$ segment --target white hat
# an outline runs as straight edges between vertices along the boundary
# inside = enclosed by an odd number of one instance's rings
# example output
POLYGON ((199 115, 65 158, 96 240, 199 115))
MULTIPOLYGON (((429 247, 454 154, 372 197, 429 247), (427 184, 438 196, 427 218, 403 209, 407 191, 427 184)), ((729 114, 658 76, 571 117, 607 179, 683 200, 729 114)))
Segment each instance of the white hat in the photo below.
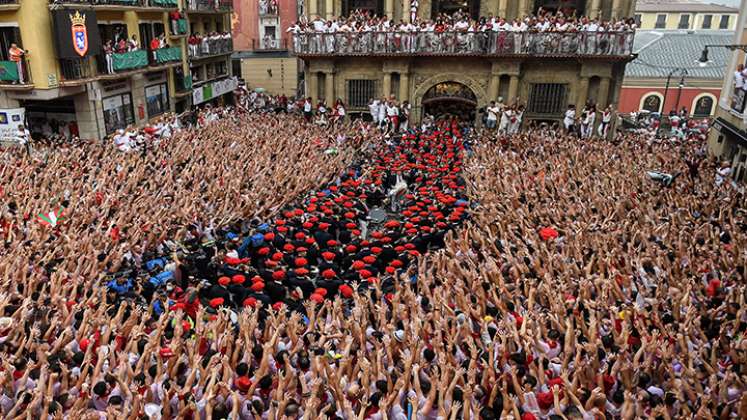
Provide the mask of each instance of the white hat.
POLYGON ((0 330, 8 329, 8 328, 12 327, 13 323, 13 319, 9 317, 3 317, 1 318, 0 319, 0 330))

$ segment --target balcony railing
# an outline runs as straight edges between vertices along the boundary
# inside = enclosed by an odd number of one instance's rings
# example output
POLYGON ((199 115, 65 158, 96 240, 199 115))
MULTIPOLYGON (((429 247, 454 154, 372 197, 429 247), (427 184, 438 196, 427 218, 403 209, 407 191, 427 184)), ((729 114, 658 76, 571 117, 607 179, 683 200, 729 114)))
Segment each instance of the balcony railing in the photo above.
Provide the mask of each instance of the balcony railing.
POLYGON ((149 65, 148 58, 148 53, 144 50, 137 50, 123 53, 112 53, 105 57, 107 64, 107 73, 119 73, 146 67, 149 65), (107 62, 111 59, 111 63, 107 62))
POLYGON ((94 59, 91 57, 84 57, 86 58, 72 59, 60 59, 61 77, 64 81, 71 81, 85 79, 94 77, 96 74, 94 59))
POLYGON ((29 70, 30 70, 28 63, 24 56, 20 62, 10 61, 0 61, 0 85, 31 85, 33 84, 29 70))
POLYGON ((177 62, 181 60, 181 48, 177 47, 171 47, 169 48, 162 48, 155 51, 155 60, 157 65, 165 64, 171 62, 177 62))
MULTIPOLYGON (((112 6, 135 7, 147 7, 170 8, 178 8, 178 0, 50 0, 50 3, 69 4, 83 4, 97 6, 112 6)), ((9 0, 0 0, 0 5, 1 3, 9 0)))
POLYGON ((265 39, 252 39, 252 50, 257 51, 284 51, 288 49, 287 40, 288 39, 263 38, 265 39))
POLYGON ((188 0, 188 6, 189 10, 195 11, 212 12, 223 12, 232 10, 233 6, 233 0, 188 0))
POLYGON ((629 57, 632 53, 634 32, 527 32, 503 32, 444 32, 440 33, 378 32, 304 33, 293 35, 293 52, 298 55, 332 56, 337 55, 380 55, 384 56, 397 55, 407 56, 413 55, 502 56, 522 56, 568 57, 583 56, 610 57, 629 57))
POLYGON ((197 58, 232 53, 233 51, 232 39, 228 38, 229 39, 204 39, 197 44, 189 44, 189 58, 197 58))

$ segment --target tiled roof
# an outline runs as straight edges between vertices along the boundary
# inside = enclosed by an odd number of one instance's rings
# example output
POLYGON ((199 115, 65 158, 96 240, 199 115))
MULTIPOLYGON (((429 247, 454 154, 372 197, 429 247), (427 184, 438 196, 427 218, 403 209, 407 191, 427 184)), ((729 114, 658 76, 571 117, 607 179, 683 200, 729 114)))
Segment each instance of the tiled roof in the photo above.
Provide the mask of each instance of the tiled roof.
POLYGON ((725 48, 709 48, 709 63, 704 67, 700 67, 697 61, 706 45, 715 45, 732 44, 735 33, 728 31, 639 31, 635 33, 634 52, 638 54, 637 58, 627 65, 624 77, 631 78, 650 78, 665 77, 674 68, 687 68, 689 78, 712 79, 723 79, 732 52, 725 48))

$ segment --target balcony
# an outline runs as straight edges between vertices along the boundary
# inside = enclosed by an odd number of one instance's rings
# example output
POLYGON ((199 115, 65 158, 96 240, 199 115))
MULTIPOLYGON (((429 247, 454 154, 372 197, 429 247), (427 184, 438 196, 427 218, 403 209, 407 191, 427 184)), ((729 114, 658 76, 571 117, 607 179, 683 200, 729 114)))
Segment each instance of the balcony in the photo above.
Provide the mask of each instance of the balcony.
POLYGON ((259 15, 262 17, 271 17, 279 15, 279 6, 276 0, 259 0, 259 15))
POLYGON ((600 57, 608 59, 631 59, 634 31, 605 33, 589 32, 560 33, 556 32, 469 32, 417 33, 381 32, 309 33, 293 34, 293 53, 299 56, 463 56, 533 57, 562 58, 600 57))
POLYGON ((20 4, 19 0, 0 0, 0 10, 16 10, 20 8, 20 4))
POLYGON ((162 65, 174 62, 178 62, 181 61, 181 47, 171 47, 169 48, 162 48, 155 51, 155 57, 156 65, 162 65))
POLYGON ((188 7, 189 11, 195 12, 216 13, 223 13, 230 12, 233 8, 233 0, 188 0, 188 7))
POLYGON ((252 39, 252 50, 261 52, 264 51, 270 52, 275 51, 287 51, 288 47, 287 39, 263 38, 265 39, 252 39))
POLYGON ((78 85, 96 77, 97 71, 96 73, 95 60, 91 57, 84 57, 86 58, 66 59, 60 59, 60 71, 61 77, 60 84, 64 86, 67 85, 78 85))
MULTIPOLYGON (((136 50, 138 51, 133 51, 121 53, 115 53, 111 54, 112 67, 111 70, 115 73, 125 72, 147 67, 148 65, 148 53, 144 50, 136 50)), ((105 58, 109 61, 109 56, 105 58)))
POLYGON ((34 88, 27 60, 24 57, 19 63, 14 61, 0 61, 0 89, 22 90, 34 88))
MULTIPOLYGON (((125 9, 138 8, 166 8, 173 9, 178 7, 178 0, 50 0, 50 3, 57 5, 84 5, 101 6, 110 9, 127 8, 125 9)), ((7 0, 0 0, 0 5, 4 1, 9 1, 7 0)))
POLYGON ((198 43, 188 45, 189 55, 190 59, 200 59, 227 54, 231 54, 233 51, 232 38, 224 39, 204 39, 198 43))

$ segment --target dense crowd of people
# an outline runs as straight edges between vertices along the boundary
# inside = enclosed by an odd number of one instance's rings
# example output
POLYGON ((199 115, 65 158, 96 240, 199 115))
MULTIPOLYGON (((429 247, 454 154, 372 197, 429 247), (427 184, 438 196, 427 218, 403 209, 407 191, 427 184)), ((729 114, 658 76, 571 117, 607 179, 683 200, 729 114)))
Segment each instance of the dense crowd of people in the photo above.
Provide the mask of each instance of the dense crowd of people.
POLYGON ((232 51, 232 38, 230 32, 210 32, 205 34, 193 33, 187 40, 189 57, 193 57, 206 56, 227 53, 232 51))
POLYGON ((660 143, 629 133, 608 141, 590 140, 545 127, 513 133, 465 128, 435 120, 429 126, 391 132, 359 120, 321 127, 291 113, 251 112, 244 104, 234 109, 207 109, 194 127, 182 126, 140 153, 123 153, 111 144, 86 144, 50 150, 42 160, 11 148, 1 152, 0 272, 4 273, 0 289, 0 409, 3 418, 382 419, 747 418, 747 319, 744 287, 747 229, 743 189, 729 182, 718 182, 723 166, 705 157, 702 142, 660 143), (672 174, 670 182, 659 183, 648 172, 672 174))
POLYGON ((466 13, 458 11, 450 15, 442 14, 434 19, 417 19, 397 22, 386 16, 377 16, 366 11, 356 10, 347 17, 340 17, 326 20, 319 16, 310 21, 297 21, 286 30, 293 35, 294 51, 319 54, 334 53, 365 53, 375 52, 398 53, 430 52, 439 53, 479 52, 491 54, 512 53, 533 53, 542 54, 559 53, 602 54, 625 55, 631 52, 633 36, 636 25, 634 19, 622 19, 615 21, 608 21, 597 18, 567 16, 560 12, 553 14, 539 10, 537 15, 508 20, 502 17, 490 16, 473 19, 466 13))

